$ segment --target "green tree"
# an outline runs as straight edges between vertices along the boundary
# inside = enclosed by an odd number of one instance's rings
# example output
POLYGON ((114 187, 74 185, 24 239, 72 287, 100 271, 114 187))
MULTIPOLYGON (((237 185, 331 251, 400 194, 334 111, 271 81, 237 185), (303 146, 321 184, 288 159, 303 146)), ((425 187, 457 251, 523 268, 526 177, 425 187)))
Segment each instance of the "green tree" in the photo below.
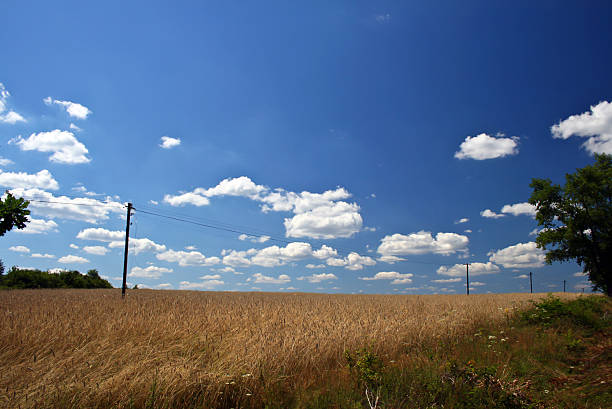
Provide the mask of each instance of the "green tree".
POLYGON ((30 220, 26 217, 31 213, 27 208, 29 202, 22 198, 16 198, 6 190, 6 196, 4 200, 0 199, 0 236, 2 236, 14 227, 21 229, 25 228, 26 224, 30 220))
POLYGON ((601 290, 612 297, 612 156, 605 154, 595 155, 596 160, 594 164, 577 170, 572 174, 566 174, 565 186, 553 184, 549 179, 533 179, 530 185, 533 189, 529 203, 536 206, 536 219, 543 228, 536 238, 537 247, 547 250, 546 260, 549 265, 554 261, 563 261, 576 260, 583 268, 583 272, 587 274, 595 290, 601 290))

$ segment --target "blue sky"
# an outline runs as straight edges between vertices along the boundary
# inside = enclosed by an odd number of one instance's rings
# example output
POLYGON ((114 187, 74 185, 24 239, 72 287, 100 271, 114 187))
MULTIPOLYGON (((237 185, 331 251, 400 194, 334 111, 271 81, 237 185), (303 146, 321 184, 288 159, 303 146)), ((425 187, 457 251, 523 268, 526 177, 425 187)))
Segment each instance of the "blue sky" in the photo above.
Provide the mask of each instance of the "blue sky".
POLYGON ((122 270, 126 202, 134 203, 128 282, 153 288, 388 293, 464 293, 464 263, 471 263, 472 293, 526 291, 530 285, 525 276, 533 271, 535 291, 559 291, 565 278, 570 290, 586 284, 576 263, 544 265, 542 252, 534 246, 536 224, 528 204, 531 177, 563 182, 565 174, 593 162, 593 152, 612 152, 611 7, 608 2, 516 2, 492 5, 488 2, 311 2, 298 5, 288 2, 101 2, 24 2, 10 0, 3 4, 0 118, 0 187, 31 199, 32 223, 25 231, 11 231, 1 238, 0 255, 6 266, 87 270, 95 267, 117 287, 122 270))

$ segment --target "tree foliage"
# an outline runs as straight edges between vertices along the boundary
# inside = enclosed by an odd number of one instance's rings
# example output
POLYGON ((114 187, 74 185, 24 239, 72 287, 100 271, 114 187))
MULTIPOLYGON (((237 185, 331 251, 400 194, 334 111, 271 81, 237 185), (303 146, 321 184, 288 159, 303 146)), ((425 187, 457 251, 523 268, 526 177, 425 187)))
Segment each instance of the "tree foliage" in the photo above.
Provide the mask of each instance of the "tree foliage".
POLYGON ((99 276, 98 271, 94 269, 90 270, 84 275, 77 271, 62 271, 58 273, 54 273, 33 269, 21 269, 14 267, 9 270, 7 274, 0 276, 0 288, 26 289, 31 288, 81 288, 85 289, 102 288, 113 288, 111 284, 99 276))
POLYGON ((596 155, 596 163, 577 170, 572 174, 566 174, 565 186, 554 184, 548 179, 533 179, 530 185, 533 189, 529 203, 536 206, 536 219, 543 228, 536 238, 537 247, 547 249, 546 260, 549 265, 554 261, 563 261, 575 260, 583 266, 583 272, 587 273, 594 288, 612 296, 612 156, 606 154, 596 155))
POLYGON ((4 200, 0 199, 0 236, 2 236, 14 227, 21 229, 25 228, 26 224, 30 220, 26 217, 31 213, 27 208, 29 202, 22 198, 16 198, 6 190, 6 196, 4 200))

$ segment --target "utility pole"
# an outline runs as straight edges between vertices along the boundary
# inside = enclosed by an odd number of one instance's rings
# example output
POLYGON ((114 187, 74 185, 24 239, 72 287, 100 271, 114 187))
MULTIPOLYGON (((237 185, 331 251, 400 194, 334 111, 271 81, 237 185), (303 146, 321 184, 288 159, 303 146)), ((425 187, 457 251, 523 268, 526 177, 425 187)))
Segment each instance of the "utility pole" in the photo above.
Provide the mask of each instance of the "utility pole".
POLYGON ((566 280, 563 280, 563 291, 565 294, 566 290, 566 280))
POLYGON ((529 273, 530 283, 530 293, 533 293, 532 277, 532 272, 529 273))
POLYGON ((467 295, 469 295, 469 263, 465 263, 466 269, 466 287, 467 295))
POLYGON ((130 220, 132 208, 132 203, 128 203, 127 208, 127 218, 125 238, 124 260, 123 275, 122 294, 122 298, 126 297, 125 296, 127 285, 127 276, 128 254, 129 238, 130 220))

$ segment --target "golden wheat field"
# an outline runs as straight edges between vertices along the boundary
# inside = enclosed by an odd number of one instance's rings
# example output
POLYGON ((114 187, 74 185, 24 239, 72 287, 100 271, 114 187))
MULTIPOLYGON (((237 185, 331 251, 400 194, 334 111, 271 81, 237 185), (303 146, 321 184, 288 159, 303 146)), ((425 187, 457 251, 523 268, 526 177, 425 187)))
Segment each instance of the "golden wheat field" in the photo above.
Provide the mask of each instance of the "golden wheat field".
POLYGON ((445 342, 464 335, 483 322, 502 320, 514 310, 543 295, 534 294, 462 295, 343 295, 264 293, 231 293, 137 290, 122 299, 119 290, 21 290, 0 292, 0 406, 7 408, 62 407, 143 407, 153 387, 160 401, 170 407, 198 396, 214 400, 227 384, 239 384, 244 400, 256 393, 255 378, 285 379, 305 384, 342 365, 343 351, 367 346, 383 356, 394 356, 397 352, 435 341, 445 342))

